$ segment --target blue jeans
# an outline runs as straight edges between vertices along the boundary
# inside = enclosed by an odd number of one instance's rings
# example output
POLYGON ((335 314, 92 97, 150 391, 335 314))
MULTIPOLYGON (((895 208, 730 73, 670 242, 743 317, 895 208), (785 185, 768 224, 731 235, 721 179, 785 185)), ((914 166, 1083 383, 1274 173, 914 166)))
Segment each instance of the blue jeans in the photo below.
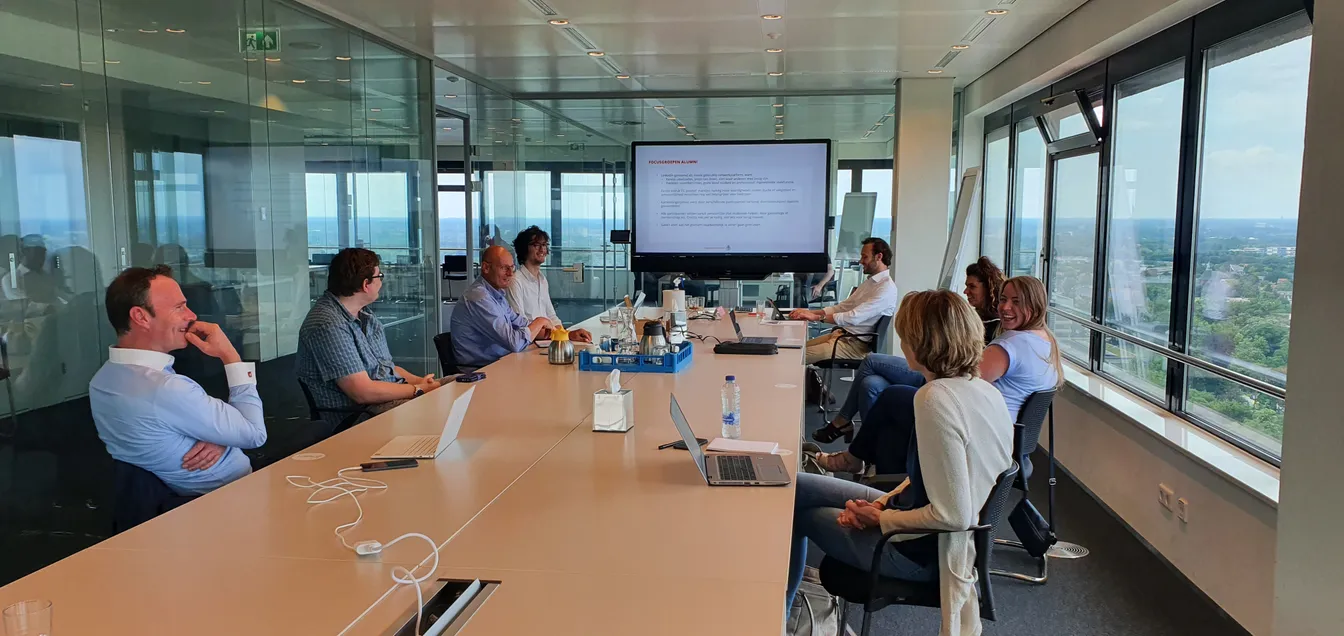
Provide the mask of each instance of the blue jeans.
POLYGON ((904 385, 918 388, 925 383, 925 378, 921 373, 911 370, 903 357, 899 356, 873 353, 867 356, 858 369, 851 389, 837 414, 846 420, 852 420, 856 413, 866 420, 869 411, 883 390, 892 385, 904 385))
MULTIPOLYGON (((860 569, 869 570, 874 549, 883 534, 879 527, 857 530, 839 526, 836 519, 847 501, 853 499, 874 500, 886 493, 860 484, 832 477, 800 472, 797 476, 792 547, 785 609, 790 608, 801 582, 806 561, 807 542, 811 538, 828 556, 860 569)), ((913 581, 933 581, 936 575, 935 567, 918 565, 894 549, 885 549, 881 569, 881 575, 913 581)))

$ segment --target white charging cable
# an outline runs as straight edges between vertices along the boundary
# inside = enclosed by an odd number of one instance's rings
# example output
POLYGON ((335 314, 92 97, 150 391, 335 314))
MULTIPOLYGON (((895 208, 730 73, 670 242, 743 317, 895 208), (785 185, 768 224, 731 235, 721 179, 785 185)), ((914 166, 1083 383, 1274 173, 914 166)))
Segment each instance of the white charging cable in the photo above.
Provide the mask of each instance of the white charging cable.
MULTIPOLYGON (((439 563, 439 546, 426 535, 419 533, 406 533, 384 544, 374 540, 361 541, 351 545, 346 539, 343 532, 361 523, 364 513, 357 494, 371 490, 388 490, 388 485, 381 481, 359 477, 347 477, 343 473, 362 469, 358 466, 339 469, 336 477, 316 483, 309 476, 288 475, 285 480, 295 487, 314 490, 305 502, 316 505, 328 503, 347 496, 354 502, 358 510, 358 516, 354 521, 337 526, 333 531, 344 547, 362 556, 377 554, 405 539, 416 538, 426 541, 431 547, 431 553, 415 567, 409 570, 401 566, 395 566, 391 573, 393 581, 400 585, 414 586, 417 596, 415 634, 420 633, 422 619, 423 595, 421 584, 437 571, 439 563), (417 577, 414 572, 426 563, 431 555, 433 560, 431 567, 422 575, 417 577), (330 493, 324 497, 321 493, 330 493), (333 495, 328 491, 336 491, 333 495)), ((340 633, 344 634, 374 606, 370 607, 340 633)))

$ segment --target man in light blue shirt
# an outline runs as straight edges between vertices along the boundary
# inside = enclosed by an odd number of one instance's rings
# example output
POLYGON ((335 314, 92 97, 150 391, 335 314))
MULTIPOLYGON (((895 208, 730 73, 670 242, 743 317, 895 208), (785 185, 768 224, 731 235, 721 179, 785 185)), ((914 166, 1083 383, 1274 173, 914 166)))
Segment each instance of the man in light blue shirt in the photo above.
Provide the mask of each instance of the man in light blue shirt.
POLYGON ((218 325, 197 321, 177 283, 171 277, 171 268, 161 265, 154 268, 130 268, 120 274, 108 287, 105 303, 110 321, 118 335, 117 344, 109 349, 109 359, 90 381, 90 400, 96 429, 112 457, 152 472, 179 495, 205 494, 252 472, 250 462, 241 449, 258 447, 267 440, 261 400, 257 392, 254 364, 243 362, 218 325), (223 362, 230 390, 228 403, 209 396, 195 381, 174 372, 171 352, 189 345, 223 362))
POLYGON ((482 255, 481 276, 465 290, 460 301, 454 309, 450 320, 453 348, 459 365, 465 370, 474 370, 492 363, 505 356, 523 351, 534 340, 549 334, 550 318, 540 317, 530 322, 512 309, 507 300, 506 293, 513 281, 516 272, 514 258, 503 246, 490 246, 482 255))

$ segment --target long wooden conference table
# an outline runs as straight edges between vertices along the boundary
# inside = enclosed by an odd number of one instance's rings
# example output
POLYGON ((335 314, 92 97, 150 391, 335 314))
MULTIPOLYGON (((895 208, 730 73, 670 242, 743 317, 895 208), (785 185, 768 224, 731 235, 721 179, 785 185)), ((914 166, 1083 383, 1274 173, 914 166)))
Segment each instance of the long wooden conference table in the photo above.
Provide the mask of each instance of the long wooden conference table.
MULTIPOLYGON (((635 426, 627 434, 592 432, 592 394, 604 386, 607 374, 549 365, 543 350, 530 349, 484 368, 458 439, 444 454, 413 469, 368 474, 389 488, 358 495, 364 511, 362 522, 344 533, 349 543, 422 532, 441 548, 436 578, 499 581, 459 633, 467 635, 534 634, 780 634, 795 491, 790 487, 710 488, 685 451, 656 449, 678 437, 669 417, 669 396, 674 392, 698 437, 717 438, 720 426, 719 388, 730 373, 741 386, 743 438, 778 442, 792 476, 796 473, 803 401, 801 349, 781 349, 778 356, 716 356, 710 343, 697 342, 692 367, 678 374, 622 374, 622 386, 635 392, 635 426)), ((292 486, 286 476, 307 476, 319 482, 363 461, 395 435, 440 433, 454 399, 470 386, 452 383, 133 529, 0 588, 0 607, 29 598, 53 601, 54 635, 142 636, 148 634, 390 634, 417 605, 415 590, 392 582, 392 569, 431 563, 428 543, 409 539, 372 556, 356 556, 332 532, 358 515, 348 496, 319 506, 305 503, 312 491, 292 486)), ((744 316, 746 333, 805 340, 804 323, 761 325, 744 316)), ((733 339, 731 322, 696 320, 692 333, 733 339)), ((595 319, 581 325, 600 335, 605 327, 595 319)))

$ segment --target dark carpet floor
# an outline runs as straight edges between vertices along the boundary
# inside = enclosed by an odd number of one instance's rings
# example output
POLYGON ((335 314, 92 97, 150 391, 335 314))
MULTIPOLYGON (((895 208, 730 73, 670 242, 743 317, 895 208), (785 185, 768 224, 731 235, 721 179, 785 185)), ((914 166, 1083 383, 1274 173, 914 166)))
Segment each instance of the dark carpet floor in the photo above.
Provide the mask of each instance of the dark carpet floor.
MULTIPOLYGON (((1059 471, 1056 495, 1056 521, 1061 541, 1075 542, 1090 549, 1091 555, 1079 560, 1050 559, 1048 583, 1039 586, 1000 577, 993 578, 998 621, 985 623, 985 636, 1242 636, 1248 633, 1145 545, 1063 471, 1059 471)), ((939 617, 937 609, 901 607, 890 607, 874 615, 872 634, 932 636, 938 633, 939 617)), ((1035 563, 1020 550, 997 548, 993 556, 995 568, 1034 573, 1035 563)), ((1047 504, 1047 459, 1043 455, 1033 463, 1038 467, 1032 479, 1032 500, 1044 515, 1047 504)), ((815 406, 807 407, 807 434, 825 424, 815 406)), ((851 607, 847 622, 857 632, 863 618, 860 608, 851 607)), ((842 399, 851 383, 835 380, 834 391, 842 399)), ((842 450, 845 444, 842 440, 823 446, 827 451, 842 450)), ((820 551, 814 547, 808 552, 813 565, 820 561, 820 551)), ((1004 523, 1000 535, 1012 539, 1012 530, 1004 523)))

